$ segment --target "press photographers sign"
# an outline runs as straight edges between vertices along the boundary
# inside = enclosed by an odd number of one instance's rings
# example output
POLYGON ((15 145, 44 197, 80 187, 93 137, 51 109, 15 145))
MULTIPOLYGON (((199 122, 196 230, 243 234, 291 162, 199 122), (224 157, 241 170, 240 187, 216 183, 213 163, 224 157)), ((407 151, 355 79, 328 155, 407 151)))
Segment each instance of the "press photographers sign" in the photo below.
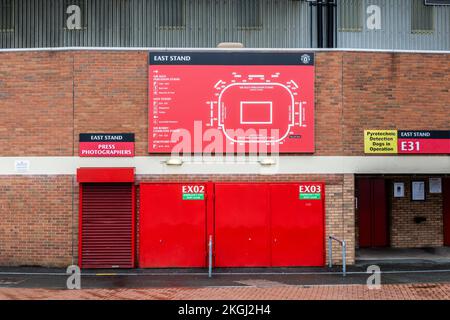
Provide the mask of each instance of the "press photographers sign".
POLYGON ((79 154, 80 157, 134 157, 134 133, 80 133, 79 154))

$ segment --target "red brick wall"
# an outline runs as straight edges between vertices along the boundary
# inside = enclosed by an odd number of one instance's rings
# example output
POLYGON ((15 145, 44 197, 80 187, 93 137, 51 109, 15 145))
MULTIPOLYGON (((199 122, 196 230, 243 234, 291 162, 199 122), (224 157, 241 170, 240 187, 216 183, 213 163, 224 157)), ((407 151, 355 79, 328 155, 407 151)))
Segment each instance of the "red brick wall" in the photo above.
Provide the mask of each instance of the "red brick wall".
POLYGON ((77 230, 75 224, 79 214, 72 216, 72 176, 0 176, 0 266, 18 266, 22 265, 33 266, 67 266, 71 264, 72 254, 72 230, 76 236, 77 230))
POLYGON ((66 52, 37 52, 29 53, 0 53, 0 105, 1 109, 0 124, 0 156, 72 156, 73 142, 73 115, 72 102, 73 66, 72 61, 74 53, 66 52))
POLYGON ((450 54, 444 54, 355 53, 344 53, 343 70, 343 80, 344 88, 343 97, 344 112, 343 110, 344 126, 345 155, 364 155, 363 133, 364 129, 445 130, 450 130, 450 54))
POLYGON ((135 141, 136 155, 147 155, 147 84, 148 64, 147 52, 74 52, 74 78, 75 86, 74 90, 75 112, 75 154, 78 154, 78 141, 79 133, 88 132, 135 132, 135 141))
MULTIPOLYGON (((68 51, 63 52, 44 52, 0 53, 0 156, 70 156, 78 154, 78 133, 83 132, 136 132, 136 156, 147 156, 147 51, 68 51)), ((316 130, 316 156, 341 155, 363 155, 363 129, 450 129, 450 54, 403 54, 348 52, 319 52, 316 57, 316 130)), ((46 177, 0 176, 0 185, 5 191, 0 193, 2 226, 0 237, 0 264, 7 265, 33 264, 50 265, 67 265, 72 255, 72 227, 72 214, 72 177, 62 176, 46 177), (17 249, 19 240, 24 244, 23 249, 17 249)), ((174 175, 145 177, 146 180, 167 179, 172 180, 193 179, 273 181, 325 180, 327 184, 327 232, 349 241, 349 249, 354 247, 353 175, 242 175, 186 176, 174 175)), ((350 261, 354 256, 354 252, 350 252, 350 261)), ((75 189, 75 211, 77 194, 75 189)))
POLYGON ((402 176, 390 179, 390 183, 401 182, 405 183, 405 197, 401 198, 393 198, 393 192, 390 192, 391 209, 390 220, 390 239, 392 247, 408 248, 411 247, 434 247, 443 245, 443 194, 433 194, 429 193, 429 176, 409 177, 402 176), (411 201, 411 181, 425 181, 425 187, 426 201, 411 201), (425 217, 426 221, 419 223, 413 222, 416 216, 425 217))
POLYGON ((327 53, 329 54, 318 53, 316 57, 315 82, 315 139, 316 151, 315 155, 323 156, 330 155, 338 155, 342 154, 345 143, 343 139, 343 127, 342 116, 343 112, 342 97, 343 90, 342 73, 342 67, 343 53, 327 53))
MULTIPOLYGON (((41 156, 71 155, 78 152, 78 133, 91 131, 104 132, 136 132, 136 155, 147 156, 147 51, 75 51, 71 52, 44 52, 0 53, 0 92, 2 112, 0 123, 0 156, 28 155, 41 156)), ((366 53, 358 52, 317 52, 315 88, 316 102, 316 155, 363 155, 363 129, 450 129, 450 55, 440 54, 366 53)))

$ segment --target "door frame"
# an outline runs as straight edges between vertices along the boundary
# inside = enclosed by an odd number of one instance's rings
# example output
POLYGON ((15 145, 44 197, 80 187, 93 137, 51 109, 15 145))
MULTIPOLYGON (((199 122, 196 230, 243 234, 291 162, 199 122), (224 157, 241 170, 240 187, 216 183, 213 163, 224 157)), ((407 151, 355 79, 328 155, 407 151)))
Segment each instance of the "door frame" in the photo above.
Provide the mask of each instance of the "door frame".
POLYGON ((383 176, 371 175, 362 175, 360 176, 355 176, 355 196, 357 203, 356 212, 358 224, 357 226, 358 230, 358 248, 386 248, 390 247, 391 243, 390 239, 391 227, 391 220, 392 202, 390 196, 392 190, 392 186, 391 179, 387 178, 383 176), (358 187, 359 180, 366 180, 370 182, 370 202, 374 201, 373 197, 372 186, 371 180, 384 180, 385 199, 386 231, 386 245, 382 246, 373 246, 373 235, 372 237, 374 221, 373 223, 374 216, 372 213, 370 218, 371 230, 371 245, 362 247, 360 245, 361 232, 360 225, 360 202, 361 197, 360 195, 360 191, 358 187))
POLYGON ((443 190, 442 188, 443 195, 442 193, 443 199, 442 198, 443 203, 443 245, 446 246, 450 246, 450 177, 446 176, 445 175, 442 179, 442 184, 443 190))

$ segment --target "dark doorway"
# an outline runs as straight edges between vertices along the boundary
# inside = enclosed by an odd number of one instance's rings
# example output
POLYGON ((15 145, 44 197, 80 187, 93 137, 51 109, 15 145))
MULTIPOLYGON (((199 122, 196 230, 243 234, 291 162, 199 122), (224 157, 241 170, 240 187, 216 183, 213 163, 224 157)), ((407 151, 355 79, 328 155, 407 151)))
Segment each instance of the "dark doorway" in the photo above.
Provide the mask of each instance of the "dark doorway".
POLYGON ((446 246, 450 246, 450 178, 444 178, 443 181, 443 211, 444 233, 444 245, 446 246))
POLYGON ((357 198, 358 202, 357 207, 359 227, 359 245, 361 248, 370 247, 384 247, 389 246, 388 222, 387 207, 386 184, 384 178, 357 178, 356 182, 357 198))

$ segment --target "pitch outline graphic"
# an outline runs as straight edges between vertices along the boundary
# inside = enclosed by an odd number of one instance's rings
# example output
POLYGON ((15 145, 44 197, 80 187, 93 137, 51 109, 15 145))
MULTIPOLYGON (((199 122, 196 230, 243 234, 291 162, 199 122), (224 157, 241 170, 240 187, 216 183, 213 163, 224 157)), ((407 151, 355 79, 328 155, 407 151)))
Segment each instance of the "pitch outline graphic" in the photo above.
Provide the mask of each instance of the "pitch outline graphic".
MULTIPOLYGON (((272 144, 281 142, 288 136, 291 129, 295 124, 295 99, 293 94, 291 90, 286 85, 276 82, 235 82, 225 86, 220 93, 217 101, 218 109, 218 128, 220 128, 227 139, 235 143, 268 143, 272 144), (238 140, 230 137, 225 128, 225 124, 223 121, 222 113, 224 112, 223 95, 228 89, 235 86, 250 86, 261 87, 265 86, 267 87, 278 86, 284 89, 289 93, 291 102, 290 107, 290 120, 288 124, 286 132, 278 139, 270 139, 270 137, 266 137, 266 139, 256 139, 252 138, 243 140, 238 140)), ((302 126, 302 108, 300 103, 299 118, 299 125, 302 126)), ((224 81, 220 80, 215 86, 217 89, 217 85, 224 81)), ((265 101, 258 101, 255 103, 262 103, 265 101)))
POLYGON ((240 104, 240 123, 243 124, 272 124, 273 118, 273 101, 241 101, 240 104), (255 105, 257 104, 261 104, 261 105, 265 104, 269 104, 270 116, 269 115, 270 120, 268 121, 244 121, 244 105, 255 105))

